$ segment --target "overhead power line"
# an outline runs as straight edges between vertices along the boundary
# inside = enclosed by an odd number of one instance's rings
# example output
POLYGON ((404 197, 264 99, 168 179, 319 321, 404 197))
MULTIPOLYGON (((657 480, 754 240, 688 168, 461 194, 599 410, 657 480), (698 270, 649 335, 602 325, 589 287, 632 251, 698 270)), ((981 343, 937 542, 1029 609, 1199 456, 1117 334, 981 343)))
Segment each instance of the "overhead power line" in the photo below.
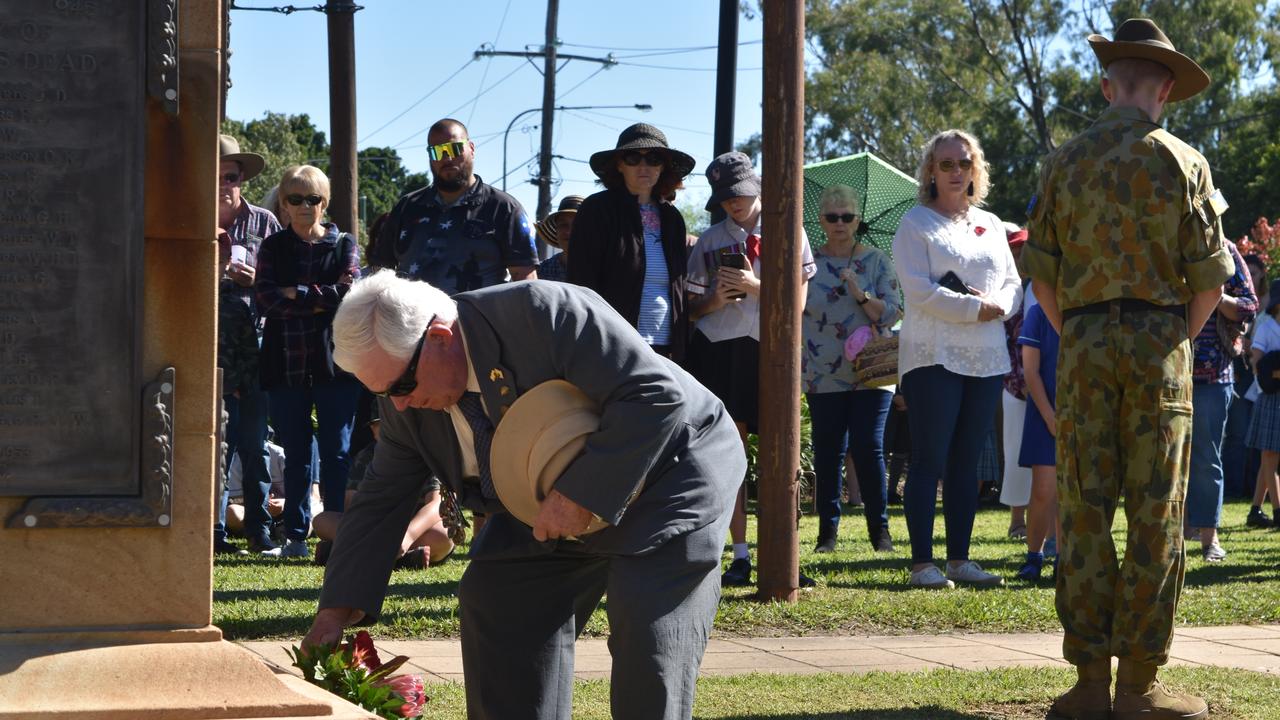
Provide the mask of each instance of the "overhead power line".
POLYGON ((416 107, 459 75, 468 66, 475 61, 474 57, 469 59, 453 73, 435 87, 409 105, 409 106, 360 140, 360 144, 364 143, 370 138, 393 123, 416 107))
MULTIPOLYGON (((444 114, 439 117, 452 117, 460 110, 494 89, 521 70, 524 66, 518 64, 513 70, 490 86, 481 90, 476 96, 468 100, 456 108, 444 114)), ((401 147, 428 130, 430 126, 417 131, 406 137, 393 146, 397 148, 401 147)))
MULTIPOLYGON (((719 45, 655 48, 636 48, 588 45, 561 42, 562 46, 599 50, 607 50, 619 52, 632 52, 658 54, 674 54, 694 52, 714 49, 718 49, 719 45)), ((761 39, 738 42, 739 46, 762 44, 761 39)))

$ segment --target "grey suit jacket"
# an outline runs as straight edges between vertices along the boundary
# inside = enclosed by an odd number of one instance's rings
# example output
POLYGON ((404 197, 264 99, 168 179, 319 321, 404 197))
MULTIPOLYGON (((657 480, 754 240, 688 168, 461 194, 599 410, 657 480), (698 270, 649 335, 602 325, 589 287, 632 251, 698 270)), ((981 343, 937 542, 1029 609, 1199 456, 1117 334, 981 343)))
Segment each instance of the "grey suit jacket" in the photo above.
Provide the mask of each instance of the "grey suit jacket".
MULTIPOLYGON (((547 380, 564 379, 578 386, 602 408, 601 429, 589 437, 584 453, 563 473, 555 488, 613 526, 586 537, 578 550, 601 554, 639 555, 650 552, 675 536, 701 528, 730 512, 745 471, 745 458, 736 429, 720 401, 677 365, 653 352, 630 324, 595 292, 578 286, 548 281, 526 281, 455 295, 467 350, 494 426, 518 395, 547 380)), ((482 498, 477 482, 463 478, 456 434, 447 412, 411 409, 400 413, 386 400, 381 401, 381 435, 370 470, 354 502, 347 508, 326 571, 319 607, 354 607, 365 611, 369 623, 378 616, 394 560, 423 483, 433 474, 455 491, 465 507, 494 513, 472 545, 471 558, 518 557, 555 551, 556 542, 538 543, 529 528, 504 511, 499 502, 482 498)))

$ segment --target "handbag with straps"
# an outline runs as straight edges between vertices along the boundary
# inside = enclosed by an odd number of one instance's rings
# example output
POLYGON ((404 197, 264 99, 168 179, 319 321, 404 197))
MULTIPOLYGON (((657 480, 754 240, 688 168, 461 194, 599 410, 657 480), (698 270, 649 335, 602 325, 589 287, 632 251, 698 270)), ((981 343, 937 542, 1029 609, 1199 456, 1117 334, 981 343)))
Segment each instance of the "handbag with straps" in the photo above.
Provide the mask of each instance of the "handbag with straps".
POLYGON ((853 361, 855 379, 858 385, 865 388, 880 388, 896 384, 898 380, 898 336, 882 326, 874 325, 874 337, 866 342, 853 361))

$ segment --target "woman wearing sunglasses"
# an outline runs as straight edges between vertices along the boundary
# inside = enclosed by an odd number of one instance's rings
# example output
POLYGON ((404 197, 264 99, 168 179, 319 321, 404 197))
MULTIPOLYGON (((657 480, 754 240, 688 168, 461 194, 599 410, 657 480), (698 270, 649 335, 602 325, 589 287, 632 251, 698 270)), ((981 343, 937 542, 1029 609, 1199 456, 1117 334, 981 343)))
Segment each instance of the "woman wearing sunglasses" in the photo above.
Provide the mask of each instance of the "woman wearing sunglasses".
POLYGON ((887 254, 861 241, 861 219, 859 193, 845 184, 826 187, 820 199, 820 221, 827 243, 813 252, 818 272, 809 284, 802 322, 802 380, 811 417, 813 450, 816 476, 815 503, 819 518, 819 532, 815 552, 826 553, 835 551, 841 512, 840 494, 846 450, 851 451, 863 502, 869 540, 873 550, 885 552, 894 550, 888 527, 887 496, 883 450, 883 435, 892 397, 888 389, 862 387, 856 382, 852 364, 844 359, 844 342, 859 328, 869 326, 892 327, 901 316, 901 302, 897 279, 887 254))
POLYGON ((978 504, 977 459, 993 424, 1004 377, 1011 369, 1002 322, 1021 304, 1021 284, 1000 218, 981 209, 989 188, 988 167, 977 139, 962 130, 947 130, 926 142, 917 174, 919 204, 905 214, 893 241, 893 262, 904 293, 905 311, 899 339, 899 378, 907 406, 913 449, 903 501, 912 548, 911 587, 952 588, 955 581, 977 585, 1001 585, 1002 578, 986 572, 969 558, 970 540, 978 504), (945 574, 934 565, 932 544, 938 478, 942 478, 947 557, 945 574))
POLYGON ((348 452, 359 390, 356 379, 333 364, 331 324, 339 303, 359 273, 358 249, 354 237, 323 219, 330 195, 330 180, 317 168, 306 165, 287 169, 279 185, 279 194, 288 208, 289 226, 265 240, 259 256, 257 298, 265 319, 260 370, 262 385, 269 392, 271 417, 286 458, 285 471, 286 500, 283 516, 288 541, 281 553, 285 557, 307 557, 306 541, 311 518, 310 487, 313 436, 312 409, 316 418, 322 498, 326 510, 342 511, 349 464, 348 452))
POLYGON ((589 163, 605 189, 587 198, 580 207, 574 225, 574 250, 568 265, 568 281, 594 289, 639 331, 653 349, 681 363, 684 357, 688 330, 686 299, 686 227, 682 215, 669 201, 681 179, 694 169, 693 157, 669 147, 664 133, 649 124, 635 124, 623 130, 614 149, 593 153, 589 163))

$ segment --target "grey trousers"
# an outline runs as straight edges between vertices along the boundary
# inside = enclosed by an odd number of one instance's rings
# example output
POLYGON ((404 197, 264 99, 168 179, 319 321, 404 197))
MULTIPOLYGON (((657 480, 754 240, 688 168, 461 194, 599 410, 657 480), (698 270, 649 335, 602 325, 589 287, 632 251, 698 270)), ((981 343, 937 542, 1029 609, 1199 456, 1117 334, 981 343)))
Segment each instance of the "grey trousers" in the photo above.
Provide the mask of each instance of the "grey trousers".
POLYGON ((598 555, 578 551, 572 543, 561 543, 554 552, 534 557, 472 560, 459 585, 461 636, 468 715, 471 720, 571 720, 575 641, 605 591, 610 633, 608 644, 612 657, 611 710, 615 720, 685 720, 691 717, 697 674, 720 597, 719 561, 729 518, 727 514, 713 523, 667 542, 652 553, 638 556, 598 555))

